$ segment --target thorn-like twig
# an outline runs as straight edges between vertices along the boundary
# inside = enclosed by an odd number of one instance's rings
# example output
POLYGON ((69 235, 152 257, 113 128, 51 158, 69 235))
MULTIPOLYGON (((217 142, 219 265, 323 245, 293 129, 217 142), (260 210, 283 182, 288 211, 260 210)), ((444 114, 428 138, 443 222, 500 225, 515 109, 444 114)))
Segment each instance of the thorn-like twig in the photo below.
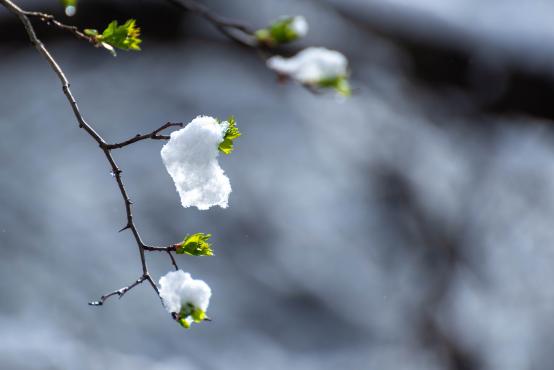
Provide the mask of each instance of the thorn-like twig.
POLYGON ((131 228, 131 225, 128 224, 119 230, 118 231, 119 233, 131 228))
POLYGON ((127 292, 143 282, 149 278, 149 276, 145 275, 143 275, 130 285, 126 287, 121 288, 105 295, 101 296, 99 300, 97 301, 93 301, 89 302, 89 305, 94 306, 102 306, 106 300, 113 296, 117 295, 121 299, 127 292))

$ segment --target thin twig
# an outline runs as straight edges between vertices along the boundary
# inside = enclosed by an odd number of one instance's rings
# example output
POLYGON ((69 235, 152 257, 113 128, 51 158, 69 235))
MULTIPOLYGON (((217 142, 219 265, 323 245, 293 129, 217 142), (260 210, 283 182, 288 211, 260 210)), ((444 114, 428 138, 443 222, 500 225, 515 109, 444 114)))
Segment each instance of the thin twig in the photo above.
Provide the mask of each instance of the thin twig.
POLYGON ((157 140, 169 140, 169 136, 165 135, 160 135, 160 133, 168 128, 173 127, 182 127, 185 125, 182 123, 174 123, 168 122, 156 130, 146 134, 139 134, 129 139, 119 143, 108 144, 104 147, 109 150, 114 149, 119 149, 137 142, 148 139, 157 140))
POLYGON ((53 25, 58 28, 63 30, 68 31, 78 38, 85 40, 91 43, 96 44, 94 37, 89 36, 80 31, 76 26, 67 25, 59 21, 52 15, 40 12, 24 11, 22 10, 23 14, 28 17, 32 17, 37 18, 43 22, 48 25, 53 25))
POLYGON ((171 251, 167 250, 167 252, 176 271, 180 270, 179 269, 179 268, 174 257, 175 256, 173 256, 171 251))
POLYGON ((163 306, 164 304, 162 297, 161 298, 159 290, 157 286, 150 275, 148 274, 146 277, 146 279, 150 284, 158 296, 162 304, 163 306))
POLYGON ((176 251, 178 244, 174 244, 166 247, 152 246, 145 245, 144 248, 146 251, 157 252, 163 252, 176 251))
POLYGON ((257 42, 254 35, 254 31, 246 25, 239 21, 227 19, 212 12, 208 7, 193 0, 166 0, 182 10, 193 12, 211 23, 221 32, 231 40, 243 46, 254 48, 260 48, 263 46, 257 42))
POLYGON ((175 244, 168 246, 164 247, 154 246, 144 246, 144 250, 151 252, 166 252, 169 256, 171 260, 172 264, 175 269, 175 270, 179 270, 179 268, 174 257, 171 253, 176 251, 179 244, 175 244))
POLYGON ((119 298, 122 298, 128 291, 132 289, 136 286, 147 280, 147 275, 143 275, 133 283, 130 285, 114 291, 105 295, 101 296, 101 298, 97 301, 93 301, 89 302, 89 305, 94 306, 99 306, 103 305, 105 301, 109 298, 113 296, 118 295, 119 298))

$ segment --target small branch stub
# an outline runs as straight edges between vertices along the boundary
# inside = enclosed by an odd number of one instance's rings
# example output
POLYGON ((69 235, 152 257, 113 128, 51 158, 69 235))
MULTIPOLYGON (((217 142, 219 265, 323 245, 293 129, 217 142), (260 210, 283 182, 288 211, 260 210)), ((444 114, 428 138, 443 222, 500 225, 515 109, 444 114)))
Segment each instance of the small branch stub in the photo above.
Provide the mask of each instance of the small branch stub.
POLYGON ((94 306, 102 306, 106 300, 113 296, 117 295, 119 297, 117 298, 122 298, 127 292, 143 282, 149 278, 149 275, 143 275, 132 284, 126 287, 121 288, 110 293, 105 295, 101 296, 100 300, 96 301, 93 301, 89 302, 89 305, 94 306))

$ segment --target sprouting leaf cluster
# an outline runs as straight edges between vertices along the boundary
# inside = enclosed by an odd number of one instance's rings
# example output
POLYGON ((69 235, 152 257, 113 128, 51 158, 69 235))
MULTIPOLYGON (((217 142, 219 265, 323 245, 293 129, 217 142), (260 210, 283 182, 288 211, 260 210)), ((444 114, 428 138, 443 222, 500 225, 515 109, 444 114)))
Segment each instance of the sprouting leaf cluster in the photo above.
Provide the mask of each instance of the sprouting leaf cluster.
POLYGON ((347 76, 338 76, 338 77, 323 79, 317 82, 317 86, 323 88, 331 88, 336 90, 340 94, 344 96, 351 96, 352 92, 347 76))
POLYGON ((211 238, 211 234, 200 233, 196 233, 185 237, 182 243, 176 246, 176 254, 187 254, 195 256, 213 256, 213 251, 211 248, 211 244, 208 240, 211 238))
POLYGON ((204 311, 200 309, 189 303, 183 305, 178 315, 177 320, 181 326, 182 326, 186 329, 190 328, 192 322, 199 323, 206 320, 206 315, 204 311))
POLYGON ((233 151, 234 147, 234 140, 242 135, 236 126, 236 119, 232 116, 227 119, 228 126, 226 131, 224 137, 223 141, 219 144, 218 149, 225 154, 229 154, 233 151))
POLYGON ((288 17, 277 20, 268 27, 260 29, 255 32, 255 35, 258 41, 269 46, 274 46, 291 42, 297 40, 300 36, 294 29, 292 25, 294 21, 294 17, 288 17))
POLYGON ((141 51, 140 44, 142 41, 140 38, 140 28, 136 26, 136 22, 134 19, 130 19, 120 26, 116 20, 111 22, 101 35, 96 29, 85 29, 84 32, 89 36, 93 37, 95 42, 109 50, 115 57, 115 48, 128 51, 141 51))

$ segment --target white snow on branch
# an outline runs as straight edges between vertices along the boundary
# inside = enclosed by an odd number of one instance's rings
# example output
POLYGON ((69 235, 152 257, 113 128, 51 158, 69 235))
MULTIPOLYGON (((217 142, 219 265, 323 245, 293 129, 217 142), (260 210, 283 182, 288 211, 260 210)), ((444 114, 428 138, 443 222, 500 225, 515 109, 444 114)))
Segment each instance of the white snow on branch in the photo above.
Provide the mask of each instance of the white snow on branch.
POLYGON ((159 282, 160 286, 160 296, 168 313, 179 313, 182 306, 189 304, 206 312, 209 305, 209 301, 211 296, 211 288, 202 280, 193 279, 190 274, 181 270, 169 272, 160 278, 159 282))
POLYGON ((271 69, 279 73, 290 77, 303 83, 316 84, 324 80, 332 79, 346 76, 348 72, 348 60, 342 53, 321 47, 310 47, 301 51, 291 58, 286 58, 279 56, 273 56, 267 60, 267 66, 271 69))
POLYGON ((225 175, 217 160, 219 154, 218 145, 223 141, 228 125, 227 121, 220 124, 213 118, 206 116, 198 116, 182 129, 172 132, 168 143, 164 145, 161 151, 162 158, 167 170, 174 182, 180 196, 182 207, 196 206, 201 211, 217 205, 225 209, 228 205, 228 200, 231 189, 229 178, 225 175))
POLYGON ((295 33, 299 38, 306 36, 307 33, 309 29, 308 23, 305 17, 303 16, 294 16, 290 25, 290 27, 295 33))

